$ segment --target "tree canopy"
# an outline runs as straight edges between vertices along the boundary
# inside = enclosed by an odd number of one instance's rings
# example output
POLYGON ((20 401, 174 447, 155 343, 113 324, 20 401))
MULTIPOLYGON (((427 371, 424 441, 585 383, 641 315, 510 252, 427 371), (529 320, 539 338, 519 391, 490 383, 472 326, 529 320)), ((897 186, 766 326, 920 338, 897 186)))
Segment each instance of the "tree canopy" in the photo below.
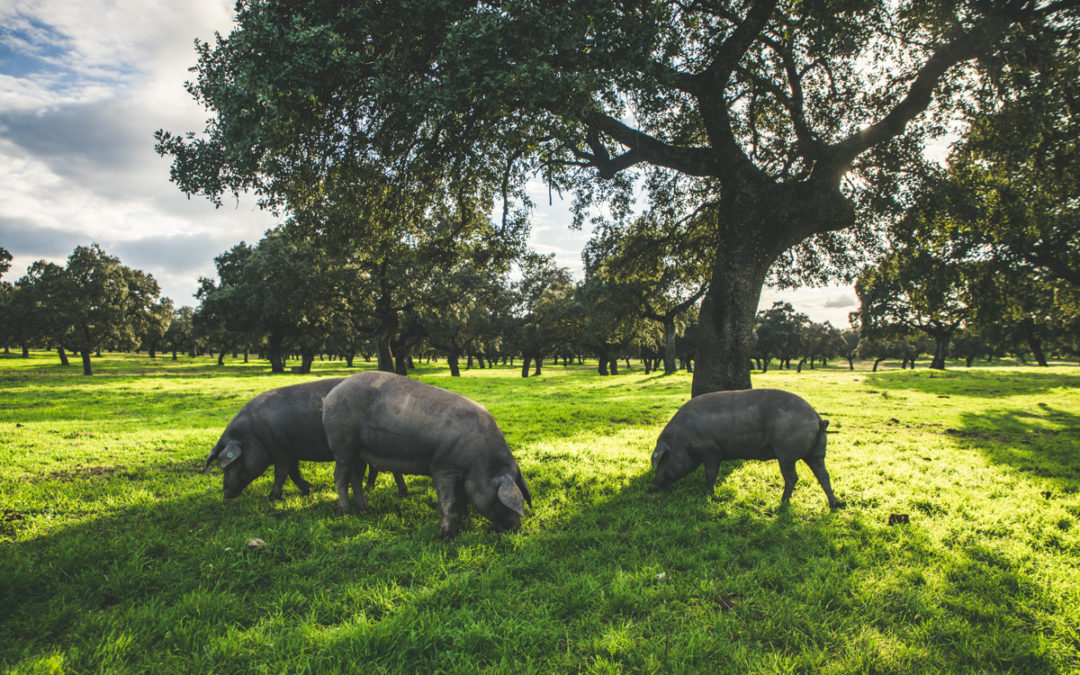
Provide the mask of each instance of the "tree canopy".
POLYGON ((1020 87, 1031 49, 1075 39, 1079 3, 1072 0, 948 1, 731 0, 726 2, 521 0, 497 3, 433 0, 336 4, 317 1, 252 0, 238 3, 234 32, 198 46, 197 77, 188 90, 215 114, 202 135, 158 132, 159 152, 173 156, 173 179, 185 191, 219 199, 223 193, 253 188, 269 203, 302 210, 335 185, 357 182, 372 169, 409 185, 438 185, 450 175, 458 190, 521 200, 526 179, 538 173, 554 187, 576 192, 579 220, 589 205, 604 201, 616 216, 630 217, 636 180, 644 180, 649 206, 690 212, 712 203, 718 230, 701 313, 694 392, 748 387, 751 331, 761 287, 772 268, 781 281, 818 280, 837 269, 850 269, 862 223, 904 195, 902 171, 918 164, 926 140, 944 133, 953 122, 993 105, 1001 88, 1020 87))

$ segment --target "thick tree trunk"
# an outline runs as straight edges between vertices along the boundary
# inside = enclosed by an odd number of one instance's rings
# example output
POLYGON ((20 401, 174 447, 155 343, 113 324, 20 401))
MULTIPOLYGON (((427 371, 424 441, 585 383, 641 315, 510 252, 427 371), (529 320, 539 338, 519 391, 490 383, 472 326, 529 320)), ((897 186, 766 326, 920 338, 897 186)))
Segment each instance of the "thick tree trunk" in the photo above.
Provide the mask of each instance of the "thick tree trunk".
POLYGON ((525 378, 529 377, 529 372, 531 363, 531 357, 523 353, 522 358, 522 366, 521 377, 525 378))
POLYGON ((285 368, 282 350, 283 342, 283 337, 278 334, 272 333, 269 338, 268 343, 268 356, 271 366, 272 373, 285 373, 285 368))
POLYGON ((543 357, 541 353, 537 353, 533 355, 533 357, 535 364, 535 369, 533 373, 534 376, 538 376, 542 374, 543 357))
POLYGON ((28 359, 29 357, 29 349, 27 345, 22 345, 21 348, 21 358, 28 359))
POLYGON ((178 358, 178 353, 175 347, 172 351, 172 360, 177 362, 178 358))
POLYGON ((57 352, 62 366, 69 366, 70 364, 68 357, 64 348, 62 347, 58 347, 57 352))
POLYGON ((752 329, 762 287, 772 258, 761 252, 736 255, 733 250, 718 251, 709 288, 704 297, 700 311, 697 345, 697 364, 692 383, 692 396, 718 391, 746 389, 751 388, 750 371, 752 329), (751 255, 769 260, 755 260, 751 255))
POLYGON ((664 372, 666 376, 677 372, 676 347, 676 329, 674 316, 665 316, 663 324, 665 340, 663 357, 664 363, 664 372))
POLYGON ((398 323, 396 317, 384 319, 375 334, 375 342, 376 354, 378 365, 378 370, 386 372, 395 372, 394 354, 391 345, 398 323))
POLYGON ((1046 357, 1042 347, 1042 341, 1032 332, 1026 330, 1025 341, 1028 345, 1037 364, 1042 367, 1047 367, 1048 365, 1046 357))
POLYGON ((698 363, 693 377, 692 396, 717 391, 751 388, 750 374, 752 331, 761 292, 769 269, 784 251, 814 234, 849 227, 854 221, 854 210, 840 191, 838 179, 824 171, 819 181, 785 185, 771 184, 761 176, 748 172, 725 187, 718 215, 718 243, 708 287, 701 306, 695 356, 698 363))
POLYGON ((83 375, 89 376, 93 375, 91 360, 91 350, 86 348, 80 350, 81 354, 83 366, 83 375))
POLYGON ((460 377, 459 358, 459 353, 452 351, 448 352, 447 359, 450 371, 452 377, 460 377))
MULTIPOLYGON (((946 360, 950 336, 949 334, 944 333, 935 335, 935 352, 930 367, 931 369, 940 370, 945 370, 946 366, 946 360)), ((914 369, 914 359, 912 359, 912 369, 914 369)))
POLYGON ((598 365, 597 370, 599 375, 606 376, 609 374, 608 370, 608 366, 610 359, 606 350, 600 350, 597 355, 598 357, 598 365))

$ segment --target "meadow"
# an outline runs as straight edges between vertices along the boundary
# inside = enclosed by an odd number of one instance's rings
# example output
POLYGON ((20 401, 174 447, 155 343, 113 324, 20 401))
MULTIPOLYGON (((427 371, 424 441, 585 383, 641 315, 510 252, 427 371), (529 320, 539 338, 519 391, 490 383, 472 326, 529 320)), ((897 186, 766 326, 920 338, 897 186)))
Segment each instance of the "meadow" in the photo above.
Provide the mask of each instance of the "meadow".
POLYGON ((498 534, 475 512, 452 543, 441 542, 435 494, 428 477, 407 476, 410 495, 400 498, 388 475, 381 476, 366 513, 335 516, 331 464, 302 465, 315 490, 305 498, 288 482, 282 502, 268 501, 272 471, 253 483, 239 499, 223 502, 219 471, 201 472, 205 456, 238 407, 260 391, 317 377, 349 374, 341 362, 317 361, 312 375, 271 375, 267 363, 111 355, 96 360, 93 378, 59 366, 54 355, 35 351, 30 359, 0 355, 0 669, 11 672, 505 672, 1076 672, 1080 664, 1080 368, 1073 363, 1041 368, 1011 365, 933 371, 836 367, 754 374, 754 385, 793 390, 831 421, 827 463, 844 509, 833 511, 805 465, 789 509, 779 508, 782 482, 776 462, 725 463, 714 495, 704 496, 700 470, 660 494, 649 494, 651 450, 661 428, 689 395, 689 374, 645 375, 641 367, 600 378, 591 365, 566 367, 546 364, 541 377, 522 379, 518 367, 467 371, 452 379, 443 362, 421 366, 415 376, 482 402, 499 422, 535 496, 519 533, 498 534), (889 524, 891 514, 907 515, 907 522, 889 524))

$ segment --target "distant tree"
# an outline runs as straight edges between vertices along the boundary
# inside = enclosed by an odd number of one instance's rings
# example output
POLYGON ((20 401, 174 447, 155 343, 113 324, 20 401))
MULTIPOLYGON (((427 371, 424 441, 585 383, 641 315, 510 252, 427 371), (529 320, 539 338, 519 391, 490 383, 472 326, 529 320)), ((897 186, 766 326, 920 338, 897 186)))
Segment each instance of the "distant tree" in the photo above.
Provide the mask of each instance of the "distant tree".
POLYGON ((839 331, 837 343, 837 353, 848 361, 849 365, 849 370, 854 370, 854 360, 859 352, 859 346, 860 338, 859 331, 853 327, 839 331))
POLYGON ((201 340, 219 352, 218 364, 223 366, 225 353, 238 345, 254 344, 262 339, 264 330, 256 300, 260 290, 251 286, 250 273, 246 266, 254 254, 255 248, 242 241, 214 259, 218 280, 201 277, 195 296, 200 302, 190 319, 189 330, 193 348, 196 341, 201 340))
POLYGON ((790 359, 797 356, 802 352, 805 329, 809 324, 809 318, 804 314, 796 312, 790 302, 776 301, 770 309, 759 312, 756 327, 757 342, 756 347, 761 359, 763 372, 767 372, 770 360, 775 357, 780 359, 780 367, 790 366, 790 359))
POLYGON ((586 265, 586 277, 575 289, 574 294, 579 310, 577 324, 579 341, 597 355, 599 375, 619 374, 617 360, 639 336, 642 320, 640 309, 641 296, 638 288, 590 274, 591 270, 586 265))
POLYGON ((189 306, 183 306, 174 310, 167 330, 164 336, 163 342, 166 348, 172 352, 172 360, 177 360, 178 352, 186 352, 194 355, 195 345, 192 326, 193 308, 189 306))
POLYGON ((255 247, 249 247, 242 243, 218 258, 219 283, 205 282, 200 290, 201 305, 197 313, 203 316, 203 325, 219 325, 230 336, 258 336, 266 341, 266 352, 273 372, 285 372, 284 359, 291 348, 301 353, 300 372, 308 372, 317 353, 329 333, 333 304, 333 273, 327 260, 308 244, 295 244, 280 231, 270 231, 255 247))
POLYGON ((479 345, 488 318, 487 309, 494 303, 507 282, 500 270, 489 267, 481 269, 470 263, 462 264, 435 277, 424 293, 425 300, 416 311, 428 342, 431 346, 445 353, 452 377, 460 376, 460 357, 479 345))
POLYGON ((522 377, 529 377, 530 364, 535 363, 535 374, 541 374, 543 357, 551 353, 561 344, 566 344, 574 339, 570 331, 575 329, 579 314, 574 303, 574 285, 568 269, 555 265, 554 257, 528 253, 521 262, 520 277, 514 284, 515 306, 505 328, 507 338, 523 356, 522 377))
POLYGON ((144 325, 138 335, 141 347, 147 351, 150 358, 156 358, 156 353, 166 345, 166 335, 174 313, 172 300, 168 298, 162 298, 147 310, 147 317, 144 325))
POLYGON ((944 370, 950 338, 964 321, 972 318, 972 296, 984 267, 977 262, 966 261, 962 252, 957 254, 947 246, 942 249, 931 248, 916 236, 903 236, 880 264, 867 267, 860 275, 854 288, 860 300, 860 321, 865 335, 883 326, 898 325, 923 332, 936 342, 931 368, 944 370))
POLYGON ((976 359, 982 357, 984 358, 991 352, 983 336, 978 332, 969 328, 964 328, 955 334, 953 340, 953 353, 960 358, 963 358, 967 367, 971 367, 973 363, 976 359))
POLYGON ((659 322, 663 330, 662 347, 665 375, 677 371, 676 338, 680 318, 701 299, 707 288, 709 242, 716 238, 715 220, 708 211, 695 214, 691 225, 682 226, 671 211, 656 209, 625 224, 605 220, 594 232, 583 253, 587 276, 615 284, 638 298, 638 312, 642 317, 659 322))
POLYGON ((823 366, 827 365, 828 359, 839 353, 841 332, 827 321, 823 323, 809 322, 804 326, 802 339, 803 357, 800 361, 798 367, 799 373, 803 364, 808 362, 811 369, 814 369, 816 361, 820 361, 823 366))
POLYGON ((491 219, 493 196, 463 181, 423 180, 414 176, 393 175, 388 169, 348 165, 339 166, 335 175, 295 210, 285 229, 294 241, 314 247, 335 269, 336 302, 339 308, 350 313, 356 329, 373 336, 380 370, 395 371, 394 342, 405 347, 417 335, 399 335, 406 313, 412 322, 427 293, 440 289, 439 276, 464 264, 503 272, 523 249, 528 226, 521 214, 505 211, 499 223, 491 219))
MULTIPOLYGON (((86 247, 76 247, 64 268, 45 261, 35 262, 20 283, 25 290, 26 303, 21 310, 27 322, 40 337, 59 347, 78 351, 82 358, 84 375, 93 375, 91 355, 101 348, 134 349, 138 344, 137 336, 148 328, 152 308, 158 302, 159 288, 154 276, 123 266, 118 258, 107 255, 96 243, 86 247)), ((62 362, 67 357, 61 352, 62 362)))

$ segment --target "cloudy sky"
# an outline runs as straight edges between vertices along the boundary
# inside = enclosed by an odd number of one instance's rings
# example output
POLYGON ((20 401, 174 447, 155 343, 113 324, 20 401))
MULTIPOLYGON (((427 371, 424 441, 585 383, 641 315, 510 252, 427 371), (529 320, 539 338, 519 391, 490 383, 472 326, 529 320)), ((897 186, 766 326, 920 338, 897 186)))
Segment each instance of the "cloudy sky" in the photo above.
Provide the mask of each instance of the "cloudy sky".
MULTIPOLYGON (((182 86, 192 75, 186 69, 195 63, 193 40, 229 32, 234 2, 230 0, 0 0, 0 244, 14 255, 9 281, 21 275, 35 259, 64 260, 76 246, 95 242, 130 266, 152 273, 177 305, 192 304, 198 276, 213 276, 213 257, 240 241, 255 242, 277 220, 258 210, 250 199, 216 208, 202 197, 186 198, 168 179, 169 161, 154 154, 153 132, 160 127, 174 132, 201 131, 208 113, 197 106, 182 86)), ((533 247, 542 252, 555 252, 561 264, 580 271, 580 251, 588 233, 570 231, 567 203, 548 205, 546 189, 536 196, 538 208, 533 220, 533 247)), ((857 307, 851 288, 827 288, 763 294, 762 307, 782 297, 816 320, 847 327, 847 313, 857 307)))

